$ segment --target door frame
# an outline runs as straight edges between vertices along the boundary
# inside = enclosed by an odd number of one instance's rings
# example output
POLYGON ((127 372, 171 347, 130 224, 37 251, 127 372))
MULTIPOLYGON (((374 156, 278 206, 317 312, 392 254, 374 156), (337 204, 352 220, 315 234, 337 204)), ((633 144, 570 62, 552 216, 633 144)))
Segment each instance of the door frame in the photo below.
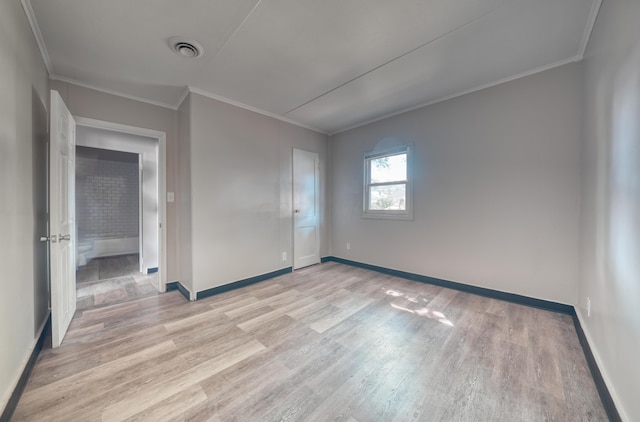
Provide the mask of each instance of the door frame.
POLYGON ((317 231, 316 247, 318 254, 318 263, 322 263, 321 254, 321 247, 322 241, 321 237, 322 233, 321 228, 321 208, 320 204, 321 192, 320 194, 321 178, 320 153, 299 148, 293 147, 291 151, 291 204, 292 238, 292 259, 292 271, 307 267, 296 267, 296 244, 295 240, 296 220, 295 173, 295 151, 299 151, 305 153, 314 154, 317 161, 315 188, 315 207, 317 231))
POLYGON ((159 249, 158 257, 159 265, 158 271, 159 275, 158 289, 161 293, 166 291, 167 277, 167 247, 166 224, 166 132, 116 123, 78 116, 74 116, 76 122, 76 126, 80 126, 107 130, 134 135, 143 136, 156 139, 158 143, 158 200, 159 216, 158 214, 159 225, 158 229, 159 249))

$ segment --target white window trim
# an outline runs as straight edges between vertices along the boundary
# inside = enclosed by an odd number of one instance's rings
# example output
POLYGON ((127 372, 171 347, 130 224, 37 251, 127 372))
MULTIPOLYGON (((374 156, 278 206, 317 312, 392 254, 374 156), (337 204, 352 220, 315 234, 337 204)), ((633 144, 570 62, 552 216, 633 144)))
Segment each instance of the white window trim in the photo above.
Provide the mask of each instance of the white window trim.
MULTIPOLYGON (((363 157, 364 174, 363 183, 363 209, 362 218, 373 219, 406 220, 413 220, 413 194, 412 150, 409 145, 404 145, 395 148, 372 152, 365 153, 363 157), (371 159, 391 155, 399 154, 402 153, 407 153, 407 174, 406 187, 405 210, 369 210, 368 208, 370 189, 370 167, 369 163, 371 159)), ((389 182, 389 184, 399 184, 396 182, 389 182)), ((384 184, 374 184, 376 185, 383 185, 384 184)))

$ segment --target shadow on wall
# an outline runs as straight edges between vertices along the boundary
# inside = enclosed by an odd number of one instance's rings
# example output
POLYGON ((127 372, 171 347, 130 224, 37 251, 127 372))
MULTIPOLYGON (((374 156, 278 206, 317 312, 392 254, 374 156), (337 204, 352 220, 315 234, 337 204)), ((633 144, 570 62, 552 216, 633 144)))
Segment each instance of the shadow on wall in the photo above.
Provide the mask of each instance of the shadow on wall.
POLYGON ((48 235, 48 152, 47 111, 36 90, 32 87, 31 105, 32 109, 32 174, 34 222, 33 244, 34 298, 34 336, 38 336, 38 331, 47 316, 49 305, 49 265, 48 242, 40 242, 39 237, 48 235))
MULTIPOLYGON (((637 306, 637 300, 640 296, 640 284, 637 279, 640 272, 640 201, 640 122, 637 118, 640 114, 640 76, 637 71, 640 60, 640 46, 637 46, 632 54, 618 73, 612 106, 611 149, 609 171, 609 197, 607 250, 609 254, 606 258, 611 276, 624 292, 620 297, 629 314, 633 314, 637 306)), ((634 332, 640 332, 640 318, 636 318, 634 332)))

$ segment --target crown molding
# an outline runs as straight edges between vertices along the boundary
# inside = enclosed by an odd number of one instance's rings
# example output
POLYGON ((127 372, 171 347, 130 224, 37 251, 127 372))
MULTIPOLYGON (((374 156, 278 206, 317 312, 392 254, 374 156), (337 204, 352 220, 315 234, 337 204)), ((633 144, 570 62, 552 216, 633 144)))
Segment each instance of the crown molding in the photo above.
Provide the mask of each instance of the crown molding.
POLYGON ((21 0, 22 6, 27 18, 44 62, 46 68, 49 75, 53 74, 53 69, 49 54, 43 37, 37 22, 30 0, 21 0))
POLYGON ((176 103, 173 108, 176 110, 177 110, 181 107, 183 103, 186 99, 191 91, 190 90, 189 86, 186 86, 183 92, 176 103))
POLYGON ((328 133, 326 132, 280 115, 263 110, 259 108, 248 105, 204 90, 189 86, 189 92, 196 94, 247 110, 287 123, 307 129, 321 134, 328 135, 328 133))
POLYGON ((582 57, 575 56, 570 58, 559 61, 511 76, 487 83, 443 97, 413 106, 359 123, 355 125, 329 133, 329 137, 385 119, 435 104, 441 102, 488 88, 518 79, 548 70, 557 67, 574 62, 580 61, 582 57))
POLYGON ((180 96, 177 102, 172 104, 151 100, 145 98, 127 94, 117 91, 103 88, 76 80, 58 75, 50 75, 50 79, 68 83, 108 94, 117 96, 173 110, 177 110, 182 104, 187 97, 189 93, 193 93, 222 102, 263 115, 316 132, 327 135, 328 133, 288 118, 254 107, 209 92, 201 89, 188 86, 180 96))
POLYGON ((584 56, 591 34, 594 28, 595 24, 602 2, 602 0, 593 0, 592 6, 590 11, 585 29, 580 45, 579 49, 578 56, 581 60, 584 56))
POLYGON ((68 83, 89 89, 124 98, 141 102, 160 107, 175 110, 174 105, 158 101, 156 101, 133 95, 123 93, 119 91, 108 89, 103 88, 87 83, 70 78, 58 75, 53 74, 50 75, 50 79, 68 83))
POLYGON ((372 119, 332 132, 323 131, 289 118, 218 95, 202 89, 187 86, 174 105, 124 93, 115 90, 107 89, 66 77, 55 74, 45 42, 37 22, 30 0, 20 0, 24 11, 40 51, 50 79, 65 82, 86 88, 168 109, 177 110, 187 97, 190 92, 269 117, 325 135, 331 136, 398 115, 477 91, 517 79, 547 70, 573 62, 582 60, 603 0, 593 0, 592 4, 577 55, 573 57, 512 76, 501 79, 450 95, 446 96, 410 107, 372 119))

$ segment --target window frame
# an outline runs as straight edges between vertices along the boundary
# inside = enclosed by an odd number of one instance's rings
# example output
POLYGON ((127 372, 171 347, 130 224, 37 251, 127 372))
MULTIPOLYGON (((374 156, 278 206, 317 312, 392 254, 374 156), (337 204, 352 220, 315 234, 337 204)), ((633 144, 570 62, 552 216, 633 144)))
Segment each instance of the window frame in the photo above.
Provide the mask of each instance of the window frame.
POLYGON ((413 220, 412 159, 412 150, 410 145, 404 145, 398 147, 365 153, 363 157, 364 170, 363 187, 363 209, 362 218, 401 220, 413 220), (371 160, 398 155, 399 155, 406 154, 407 160, 407 170, 406 179, 402 181, 396 181, 377 183, 371 183, 371 160), (394 185, 405 184, 405 210, 373 210, 369 209, 370 197, 371 188, 377 186, 394 185))

